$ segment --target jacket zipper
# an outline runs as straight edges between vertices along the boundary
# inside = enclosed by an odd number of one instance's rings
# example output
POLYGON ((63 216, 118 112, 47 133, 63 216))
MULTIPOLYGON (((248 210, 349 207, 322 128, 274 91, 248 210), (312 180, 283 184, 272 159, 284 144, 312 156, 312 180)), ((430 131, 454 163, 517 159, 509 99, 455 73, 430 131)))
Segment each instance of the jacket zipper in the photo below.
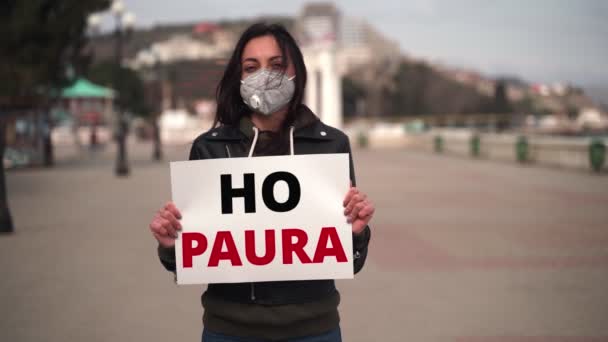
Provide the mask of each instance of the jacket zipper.
MULTIPOLYGON (((254 283, 250 283, 250 295, 251 301, 255 301, 256 299, 255 292, 255 288, 254 283)), ((231 154, 228 145, 225 145, 226 154, 228 158, 231 158, 231 154)))
MULTIPOLYGON (((250 295, 251 301, 255 301, 256 299, 255 292, 255 288, 254 283, 250 283, 250 295)), ((225 145, 225 147, 226 153, 228 158, 231 158, 231 154, 228 145, 225 145)))

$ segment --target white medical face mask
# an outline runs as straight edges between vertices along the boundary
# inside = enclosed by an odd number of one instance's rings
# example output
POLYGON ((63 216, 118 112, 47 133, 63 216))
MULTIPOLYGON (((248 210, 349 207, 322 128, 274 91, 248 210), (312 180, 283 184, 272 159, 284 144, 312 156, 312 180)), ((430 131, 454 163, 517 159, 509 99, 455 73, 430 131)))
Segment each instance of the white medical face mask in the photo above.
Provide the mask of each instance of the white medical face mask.
POLYGON ((269 115, 276 112, 281 109, 290 102, 295 91, 295 85, 293 81, 294 77, 288 78, 282 71, 272 71, 265 69, 261 69, 242 80, 241 79, 240 93, 243 100, 252 111, 266 115, 269 115))

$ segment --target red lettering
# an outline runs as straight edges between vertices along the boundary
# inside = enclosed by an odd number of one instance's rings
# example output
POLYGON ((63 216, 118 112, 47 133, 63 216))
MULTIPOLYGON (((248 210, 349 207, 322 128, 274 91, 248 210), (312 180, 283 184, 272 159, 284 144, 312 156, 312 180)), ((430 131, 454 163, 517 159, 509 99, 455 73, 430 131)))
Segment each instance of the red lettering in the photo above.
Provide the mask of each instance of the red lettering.
POLYGON ((317 246, 313 259, 313 263, 322 263, 325 257, 331 256, 335 256, 338 262, 348 262, 343 248, 335 227, 325 227, 322 228, 317 246), (332 241, 331 242, 331 248, 328 248, 327 245, 328 240, 332 241))
POLYGON ((191 233, 182 233, 182 243, 183 265, 184 268, 191 268, 193 264, 193 256, 197 256, 203 254, 207 248, 207 240, 205 236, 200 233, 193 232, 191 233), (196 245, 195 247, 191 244, 196 240, 196 245))
POLYGON ((224 260, 229 260, 233 266, 243 266, 240 258, 235 244, 230 231, 218 231, 213 245, 209 260, 208 267, 216 267, 219 265, 219 261, 224 260), (226 245, 226 251, 222 251, 224 244, 226 245))
MULTIPOLYGON (((319 238, 312 261, 304 249, 308 242, 308 236, 305 230, 294 228, 288 228, 281 231, 283 259, 283 264, 294 264, 294 253, 302 264, 313 263, 323 263, 326 257, 335 257, 338 263, 347 262, 347 257, 335 227, 322 227, 319 238)), ((222 259, 230 262, 232 266, 243 266, 242 261, 230 231, 219 231, 216 235, 209 258, 208 267, 217 267, 222 259)), ((245 251, 247 260, 251 265, 262 266, 270 264, 276 256, 276 243, 275 230, 269 229, 264 231, 265 252, 261 257, 256 254, 255 241, 255 230, 245 230, 245 251)), ((193 257, 201 255, 205 252, 208 246, 207 238, 201 232, 182 233, 183 268, 193 268, 193 257)))
POLYGON ((311 263, 310 257, 305 253, 304 248, 308 240, 308 237, 305 231, 298 229, 292 228, 294 229, 283 229, 282 232, 283 261, 283 264, 293 264, 293 254, 294 252, 303 264, 311 263), (293 237, 297 238, 296 242, 293 242, 293 237))
POLYGON ((255 232, 252 230, 246 230, 245 233, 245 247, 246 255, 247 259, 251 264, 260 266, 269 264, 274 258, 276 253, 275 239, 275 235, 274 230, 265 230, 265 242, 266 248, 264 256, 260 257, 256 256, 255 245, 255 232))

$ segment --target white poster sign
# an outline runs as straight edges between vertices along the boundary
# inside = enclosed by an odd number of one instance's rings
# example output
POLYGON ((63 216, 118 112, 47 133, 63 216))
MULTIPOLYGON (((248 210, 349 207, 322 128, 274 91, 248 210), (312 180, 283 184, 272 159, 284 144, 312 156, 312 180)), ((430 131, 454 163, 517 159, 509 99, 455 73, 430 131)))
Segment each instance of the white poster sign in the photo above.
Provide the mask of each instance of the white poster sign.
POLYGON ((182 229, 176 242, 177 284, 223 283, 293 280, 353 278, 352 229, 343 213, 343 199, 350 186, 348 154, 306 155, 198 160, 171 163, 172 198, 182 215, 182 229))

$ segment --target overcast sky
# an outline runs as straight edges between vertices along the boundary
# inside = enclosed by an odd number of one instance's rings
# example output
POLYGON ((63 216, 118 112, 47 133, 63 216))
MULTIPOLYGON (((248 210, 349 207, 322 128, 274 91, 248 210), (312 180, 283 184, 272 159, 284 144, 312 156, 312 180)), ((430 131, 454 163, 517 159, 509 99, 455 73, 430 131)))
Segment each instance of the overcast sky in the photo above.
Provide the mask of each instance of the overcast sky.
MULTIPOLYGON (((570 81, 580 85, 608 85, 608 1, 600 0, 378 0, 346 0, 333 2, 345 16, 364 18, 385 35, 399 43, 402 51, 415 56, 430 57, 446 64, 469 67, 491 75, 516 75, 533 82, 570 81)), ((138 25, 149 26, 154 24, 223 19, 249 18, 270 14, 297 16, 306 1, 296 0, 125 0, 127 7, 136 14, 138 25)))

